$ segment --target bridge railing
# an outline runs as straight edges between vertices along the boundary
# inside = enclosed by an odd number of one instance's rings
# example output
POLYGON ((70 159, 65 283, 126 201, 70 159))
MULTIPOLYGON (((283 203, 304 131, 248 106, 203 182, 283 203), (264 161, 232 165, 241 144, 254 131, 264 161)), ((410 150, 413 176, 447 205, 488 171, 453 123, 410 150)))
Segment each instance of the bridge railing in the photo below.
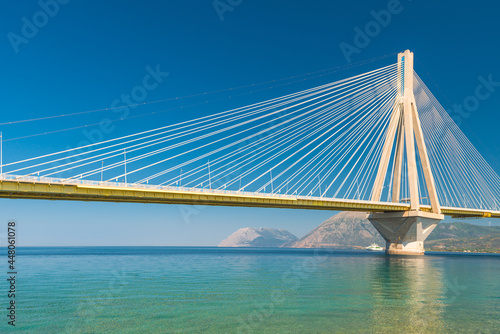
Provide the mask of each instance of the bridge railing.
POLYGON ((0 180, 10 181, 39 183, 52 184, 75 185, 84 185, 115 188, 128 188, 152 190, 180 191, 193 192, 198 192, 219 194, 224 193, 236 195, 248 195, 269 197, 290 198, 314 198, 314 196, 300 196, 284 194, 266 193, 258 193, 239 190, 213 189, 192 187, 174 186, 155 185, 134 183, 129 183, 114 181, 98 181, 79 179, 69 179, 48 177, 33 175, 22 175, 0 174, 0 180))

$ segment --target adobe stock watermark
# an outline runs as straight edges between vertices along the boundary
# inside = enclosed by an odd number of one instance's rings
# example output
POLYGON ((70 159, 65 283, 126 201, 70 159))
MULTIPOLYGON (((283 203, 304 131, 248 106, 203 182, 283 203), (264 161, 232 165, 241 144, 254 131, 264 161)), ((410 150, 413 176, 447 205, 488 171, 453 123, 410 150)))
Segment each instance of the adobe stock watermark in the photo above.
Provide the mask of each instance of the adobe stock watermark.
POLYGON ((455 276, 453 281, 445 280, 445 289, 444 294, 450 296, 448 301, 450 304, 456 301, 457 298, 462 295, 462 292, 467 290, 468 286, 459 284, 457 277, 456 278, 455 276))
POLYGON ((75 320, 70 323, 64 332, 67 333, 86 333, 89 325, 93 323, 97 317, 104 313, 106 309, 113 305, 116 301, 117 296, 124 290, 125 286, 129 285, 131 274, 126 274, 124 269, 119 271, 113 270, 109 272, 111 278, 106 283, 108 285, 103 287, 92 296, 88 296, 79 303, 76 308, 75 320))
MULTIPOLYGON (((394 16, 403 13, 404 7, 399 0, 389 0, 385 9, 379 10, 380 11, 371 10, 370 14, 373 19, 366 23, 363 27, 355 26, 353 29, 355 33, 352 44, 342 41, 339 46, 348 64, 352 62, 352 56, 355 54, 360 54, 362 50, 368 47, 374 38, 376 38, 382 31, 384 29, 388 27, 392 21, 394 16)), ((407 0, 411 2, 413 0, 407 0)))
POLYGON ((39 0, 37 5, 41 8, 29 18, 25 16, 21 17, 22 24, 20 30, 20 34, 11 31, 6 35, 15 53, 18 54, 20 50, 19 47, 24 44, 28 44, 30 40, 36 37, 41 29, 49 23, 50 19, 55 17, 59 12, 62 5, 68 4, 71 0, 39 0))
POLYGON ((307 257, 299 264, 293 265, 290 269, 285 271, 281 276, 282 289, 276 289, 271 292, 267 302, 258 303, 253 301, 254 310, 244 318, 240 316, 238 319, 240 325, 237 330, 237 333, 251 333, 256 332, 259 327, 262 326, 267 319, 274 315, 278 307, 285 304, 286 298, 289 294, 297 291, 301 286, 303 281, 309 279, 318 269, 321 264, 333 253, 333 249, 315 249, 312 257, 307 257))
POLYGON ((454 104, 451 109, 446 110, 450 116, 457 125, 460 126, 464 120, 470 117, 472 113, 478 110, 482 101, 489 99, 493 93, 495 93, 497 87, 500 87, 500 81, 497 82, 493 80, 493 75, 489 74, 486 78, 482 76, 476 77, 479 83, 476 87, 473 94, 466 97, 461 104, 454 104))
POLYGON ((225 17, 224 15, 228 12, 233 12, 235 8, 242 4, 243 0, 214 0, 212 4, 221 22, 224 21, 225 17))
MULTIPOLYGON (((207 206, 201 205, 179 205, 178 208, 179 211, 185 224, 189 225, 192 223, 192 219, 199 216, 206 207, 207 206)), ((223 175, 225 176, 217 179, 212 182, 207 181, 203 183, 211 183, 211 189, 219 189, 229 182, 233 181, 233 177, 237 176, 236 171, 232 171, 231 173, 223 175)), ((228 170, 232 169, 231 165, 235 163, 232 160, 229 164, 228 170)), ((241 149, 242 147, 246 146, 245 143, 242 143, 237 150, 241 149)), ((250 144, 253 141, 248 140, 246 143, 250 144)))
MULTIPOLYGON (((144 102, 150 92, 157 88, 171 73, 161 71, 159 63, 153 69, 150 65, 145 67, 146 73, 143 78, 141 84, 135 86, 127 93, 122 93, 119 98, 117 98, 111 102, 110 111, 118 115, 118 119, 124 119, 130 116, 131 110, 136 108, 140 103, 144 102)), ((77 144, 77 147, 81 147, 76 153, 80 154, 85 153, 85 150, 92 150, 92 147, 84 147, 86 146, 97 143, 105 139, 105 135, 109 134, 115 130, 116 126, 112 124, 113 120, 107 117, 104 117, 95 128, 82 130, 82 134, 85 138, 77 144)), ((67 146, 67 151, 73 147, 67 146)), ((74 152, 69 153, 74 154, 74 152)))
MULTIPOLYGON (((268 125, 265 131, 254 137, 245 140, 239 143, 237 147, 234 151, 239 153, 243 150, 247 151, 245 160, 250 160, 258 154, 260 154, 256 151, 250 149, 266 138, 275 135, 279 132, 284 131, 279 127, 283 124, 277 122, 278 118, 282 123, 291 117, 289 108, 284 108, 278 112, 273 120, 268 125)), ((245 191, 245 187, 240 174, 242 168, 246 168, 240 162, 236 163, 237 159, 233 159, 228 163, 226 165, 226 170, 232 171, 227 174, 212 181, 207 182, 211 184, 211 189, 219 189, 224 188, 228 184, 236 184, 235 179, 239 179, 239 190, 245 191)), ((178 208, 184 222, 188 225, 192 223, 192 219, 200 215, 206 206, 200 205, 179 205, 178 208)))

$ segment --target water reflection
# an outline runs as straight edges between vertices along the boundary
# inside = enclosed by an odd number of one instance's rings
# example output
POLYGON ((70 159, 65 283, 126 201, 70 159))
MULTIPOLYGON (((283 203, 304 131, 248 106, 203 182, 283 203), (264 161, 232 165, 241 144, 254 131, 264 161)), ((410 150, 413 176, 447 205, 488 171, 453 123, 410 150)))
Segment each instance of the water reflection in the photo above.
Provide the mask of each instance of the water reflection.
POLYGON ((384 257, 379 260, 371 273, 373 304, 372 316, 373 320, 373 331, 378 333, 393 332, 422 333, 439 333, 444 332, 444 322, 442 318, 444 310, 445 288, 442 269, 431 262, 427 257, 384 257))

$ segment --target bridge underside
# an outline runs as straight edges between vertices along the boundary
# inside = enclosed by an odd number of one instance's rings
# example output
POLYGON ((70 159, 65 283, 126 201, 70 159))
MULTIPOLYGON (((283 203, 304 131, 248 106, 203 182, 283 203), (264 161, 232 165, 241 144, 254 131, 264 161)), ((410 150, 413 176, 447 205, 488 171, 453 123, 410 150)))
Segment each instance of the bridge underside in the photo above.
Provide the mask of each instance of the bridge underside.
POLYGON ((0 198, 87 201, 116 202, 174 204, 224 206, 248 207, 283 208, 325 210, 340 210, 373 212, 384 211, 403 211, 408 209, 409 205, 403 204, 347 200, 334 200, 328 199, 299 197, 245 193, 217 191, 206 189, 198 189, 197 191, 180 189, 150 189, 136 188, 129 186, 109 186, 78 184, 58 184, 38 182, 30 182, 8 181, 0 181, 0 198))
MULTIPOLYGON (((146 187, 142 188, 127 184, 120 184, 113 186, 109 184, 71 184, 54 183, 39 181, 28 181, 0 180, 0 198, 61 200, 141 203, 176 204, 222 206, 247 207, 277 208, 343 211, 382 212, 397 212, 410 210, 410 205, 403 203, 376 202, 368 201, 335 199, 269 194, 260 194, 230 191, 201 189, 179 189, 164 187, 146 187)), ((451 208, 443 207, 442 214, 458 217, 493 217, 500 218, 500 211, 451 208)), ((420 211, 430 211, 430 207, 423 206, 420 211)))

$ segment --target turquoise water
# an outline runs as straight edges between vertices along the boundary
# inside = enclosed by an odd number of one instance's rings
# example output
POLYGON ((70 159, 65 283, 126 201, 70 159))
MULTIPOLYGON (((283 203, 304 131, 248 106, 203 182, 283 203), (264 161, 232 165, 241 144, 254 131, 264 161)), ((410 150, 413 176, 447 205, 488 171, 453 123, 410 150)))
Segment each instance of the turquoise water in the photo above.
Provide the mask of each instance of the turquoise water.
MULTIPOLYGON (((387 257, 381 253, 352 251, 329 251, 274 249, 244 249, 149 247, 118 247, 84 248, 22 248, 18 259, 16 329, 6 325, 7 283, 3 278, 0 287, 3 314, 0 333, 412 333, 500 333, 500 256, 432 254, 421 257, 387 257)), ((0 274, 6 276, 6 255, 2 253, 5 263, 0 274)))

